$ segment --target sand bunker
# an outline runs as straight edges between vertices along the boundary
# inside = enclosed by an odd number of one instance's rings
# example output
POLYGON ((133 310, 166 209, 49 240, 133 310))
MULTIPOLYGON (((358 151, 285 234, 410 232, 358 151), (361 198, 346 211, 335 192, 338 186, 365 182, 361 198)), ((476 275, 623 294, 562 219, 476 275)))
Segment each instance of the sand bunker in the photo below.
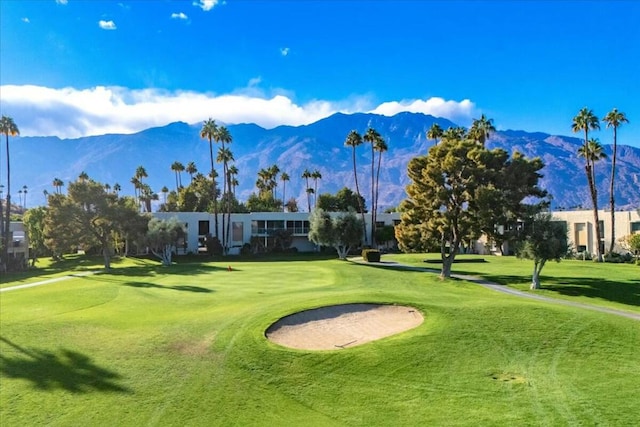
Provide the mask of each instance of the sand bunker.
POLYGON ((396 334, 416 327, 422 323, 424 319, 421 313, 417 309, 406 306, 371 304, 362 304, 337 305, 318 308, 297 313, 284 317, 269 327, 266 332, 266 336, 269 340, 284 346, 298 349, 313 350, 336 350, 359 345, 396 334))

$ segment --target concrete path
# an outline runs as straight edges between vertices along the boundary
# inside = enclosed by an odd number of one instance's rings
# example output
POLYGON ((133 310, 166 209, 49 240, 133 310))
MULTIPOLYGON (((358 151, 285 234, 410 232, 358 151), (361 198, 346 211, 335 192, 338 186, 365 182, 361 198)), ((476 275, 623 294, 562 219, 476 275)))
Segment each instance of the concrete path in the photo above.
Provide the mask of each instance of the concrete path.
MULTIPOLYGON (((539 295, 530 292, 526 292, 518 290, 475 276, 451 273, 451 277, 457 279, 468 281, 495 291, 520 297, 569 306, 607 313, 624 317, 640 321, 640 313, 636 313, 584 303, 577 302, 539 295)), ((414 271, 420 271, 439 274, 441 270, 437 269, 411 266, 391 261, 384 261, 377 263, 368 263, 363 261, 362 258, 350 258, 351 261, 367 265, 386 267, 399 268, 414 271)))
POLYGON ((0 289, 0 293, 5 292, 33 287, 50 284, 69 279, 73 278, 82 277, 98 273, 98 271, 88 271, 86 272, 81 272, 65 276, 63 276, 46 280, 27 284, 8 287, 0 289))

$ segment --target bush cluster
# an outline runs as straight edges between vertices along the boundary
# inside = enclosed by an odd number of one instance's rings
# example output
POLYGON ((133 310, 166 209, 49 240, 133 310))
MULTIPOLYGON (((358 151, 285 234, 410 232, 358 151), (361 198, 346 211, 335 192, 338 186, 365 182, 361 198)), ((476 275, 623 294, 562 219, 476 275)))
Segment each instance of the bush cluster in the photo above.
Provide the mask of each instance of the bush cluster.
POLYGON ((380 262, 381 256, 380 251, 375 249, 364 249, 361 254, 363 259, 368 262, 380 262))

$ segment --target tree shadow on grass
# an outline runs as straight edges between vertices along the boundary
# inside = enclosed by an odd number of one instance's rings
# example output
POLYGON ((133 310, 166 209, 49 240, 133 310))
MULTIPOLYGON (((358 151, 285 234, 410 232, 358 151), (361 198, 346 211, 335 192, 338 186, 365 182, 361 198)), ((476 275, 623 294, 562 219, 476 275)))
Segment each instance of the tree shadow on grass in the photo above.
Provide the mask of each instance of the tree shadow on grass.
POLYGON ((131 287, 142 288, 152 288, 172 290, 193 292, 196 293, 212 293, 216 291, 201 287, 189 285, 165 286, 147 282, 126 282, 122 285, 131 287))
POLYGON ((60 389, 75 393, 104 392, 132 393, 131 390, 116 383, 123 377, 115 372, 96 365, 88 356, 72 350, 62 349, 56 353, 44 350, 24 348, 1 336, 0 340, 19 352, 15 357, 6 356, 6 352, 0 355, 0 373, 4 378, 15 379, 22 379, 30 381, 34 388, 47 391, 60 389))
MULTIPOLYGON (((162 275, 178 275, 185 276, 207 274, 217 272, 227 271, 227 267, 209 265, 197 263, 191 264, 183 264, 173 265, 169 267, 164 267, 160 265, 151 265, 145 264, 112 269, 106 272, 99 273, 102 276, 123 276, 148 277, 162 275)), ((242 271, 235 267, 233 271, 242 271)))
POLYGON ((598 278, 553 277, 541 277, 542 289, 568 296, 581 296, 600 299, 635 306, 640 306, 640 281, 635 280, 623 282, 619 282, 598 278))

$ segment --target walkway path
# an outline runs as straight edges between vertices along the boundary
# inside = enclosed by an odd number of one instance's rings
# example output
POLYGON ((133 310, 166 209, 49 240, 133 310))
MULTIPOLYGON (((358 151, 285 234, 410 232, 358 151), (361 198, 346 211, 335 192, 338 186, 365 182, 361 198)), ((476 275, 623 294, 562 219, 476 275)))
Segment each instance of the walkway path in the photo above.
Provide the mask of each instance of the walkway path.
MULTIPOLYGON (((528 292, 521 291, 475 276, 451 273, 451 277, 457 279, 468 281, 492 290, 520 297, 580 308, 626 317, 635 320, 640 321, 640 313, 636 313, 584 303, 577 302, 539 295, 528 292)), ((373 266, 400 268, 413 271, 420 271, 434 273, 440 273, 439 269, 410 266, 392 261, 384 261, 377 263, 366 263, 360 258, 350 258, 351 261, 364 264, 369 264, 373 266)))
POLYGON ((54 283, 65 280, 73 278, 82 277, 95 274, 99 271, 87 271, 59 277, 37 282, 22 285, 18 285, 4 288, 0 289, 0 293, 2 292, 6 292, 15 290, 22 289, 54 283))

